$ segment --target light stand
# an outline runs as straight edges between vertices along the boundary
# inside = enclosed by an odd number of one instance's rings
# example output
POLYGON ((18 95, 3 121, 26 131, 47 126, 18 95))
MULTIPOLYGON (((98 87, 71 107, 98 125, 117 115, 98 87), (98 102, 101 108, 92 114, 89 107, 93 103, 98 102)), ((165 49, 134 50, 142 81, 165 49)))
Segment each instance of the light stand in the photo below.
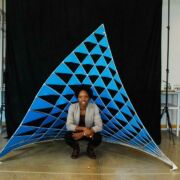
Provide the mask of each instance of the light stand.
POLYGON ((161 118, 162 120, 163 115, 166 114, 166 118, 168 126, 169 137, 171 141, 171 137, 172 138, 173 142, 173 144, 175 144, 174 139, 174 135, 172 131, 172 126, 170 120, 169 112, 168 103, 168 95, 169 79, 169 42, 170 26, 170 0, 168 0, 168 18, 167 33, 167 59, 166 74, 166 86, 165 101, 165 105, 162 111, 161 118))
POLYGON ((5 84, 4 71, 5 73, 5 54, 4 56, 5 48, 5 40, 4 42, 5 36, 5 12, 4 10, 5 4, 4 0, 2 0, 2 4, 1 17, 2 17, 1 22, 3 23, 1 23, 2 41, 2 48, 1 65, 1 88, 0 86, 1 90, 1 97, 0 114, 0 134, 4 133, 3 132, 3 122, 2 124, 3 118, 3 114, 5 111, 5 84))

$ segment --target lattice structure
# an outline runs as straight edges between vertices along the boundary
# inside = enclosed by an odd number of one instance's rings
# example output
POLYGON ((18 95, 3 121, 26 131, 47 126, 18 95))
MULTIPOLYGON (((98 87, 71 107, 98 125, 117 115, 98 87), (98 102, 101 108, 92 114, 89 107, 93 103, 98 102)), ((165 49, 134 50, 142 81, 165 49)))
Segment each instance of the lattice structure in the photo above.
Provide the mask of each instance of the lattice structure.
POLYGON ((93 92, 93 98, 90 100, 97 104, 100 110, 103 123, 103 129, 102 134, 104 138, 104 141, 121 144, 140 150, 160 159, 171 166, 175 169, 177 168, 175 164, 166 157, 161 151, 152 139, 143 125, 132 105, 118 74, 111 52, 105 31, 104 25, 102 25, 87 38, 73 51, 68 55, 49 77, 43 85, 38 93, 19 127, 9 141, 0 154, 0 158, 12 150, 31 143, 35 143, 48 140, 53 140, 63 138, 66 131, 65 123, 69 107, 71 103, 77 102, 77 98, 75 97, 74 88, 82 84, 90 87, 93 92))

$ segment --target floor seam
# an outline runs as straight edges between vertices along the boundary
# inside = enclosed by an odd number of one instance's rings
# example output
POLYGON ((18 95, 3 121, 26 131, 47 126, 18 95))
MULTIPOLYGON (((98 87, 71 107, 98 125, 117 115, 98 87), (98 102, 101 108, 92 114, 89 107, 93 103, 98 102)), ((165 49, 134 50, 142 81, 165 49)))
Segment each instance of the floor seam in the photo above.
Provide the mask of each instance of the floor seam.
POLYGON ((179 175, 180 173, 174 173, 176 172, 170 173, 171 172, 167 173, 73 173, 69 172, 65 173, 66 172, 42 172, 36 171, 38 172, 32 171, 0 171, 0 173, 25 173, 40 174, 38 173, 45 174, 65 174, 69 175, 67 174, 82 175, 110 175, 108 176, 116 175, 118 176, 123 175, 127 176, 128 175, 179 175))

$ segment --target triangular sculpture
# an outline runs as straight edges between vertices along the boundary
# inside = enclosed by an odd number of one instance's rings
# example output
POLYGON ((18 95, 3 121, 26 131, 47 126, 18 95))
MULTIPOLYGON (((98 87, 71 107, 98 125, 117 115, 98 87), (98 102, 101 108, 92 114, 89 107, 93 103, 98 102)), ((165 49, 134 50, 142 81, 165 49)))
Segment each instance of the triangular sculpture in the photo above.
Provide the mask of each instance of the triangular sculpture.
POLYGON ((172 167, 173 170, 177 169, 176 165, 165 155, 161 151, 155 143, 143 125, 131 103, 120 79, 113 59, 104 26, 103 24, 87 38, 73 51, 69 54, 48 78, 39 91, 20 125, 16 131, 1 152, 0 157, 2 157, 11 151, 31 143, 35 143, 43 141, 60 139, 64 137, 66 130, 65 124, 69 106, 71 103, 78 102, 74 94, 74 88, 81 84, 89 86, 93 92, 93 96, 92 100, 98 105, 104 125, 102 133, 104 141, 114 143, 125 145, 139 150, 151 155, 163 161, 172 167))

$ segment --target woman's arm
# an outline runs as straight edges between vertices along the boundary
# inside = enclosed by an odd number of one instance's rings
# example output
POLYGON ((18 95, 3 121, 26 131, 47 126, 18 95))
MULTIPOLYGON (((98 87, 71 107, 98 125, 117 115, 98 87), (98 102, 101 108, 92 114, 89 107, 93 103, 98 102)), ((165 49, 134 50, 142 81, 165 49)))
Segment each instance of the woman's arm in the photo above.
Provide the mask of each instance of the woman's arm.
POLYGON ((74 123, 74 110, 73 106, 75 105, 71 104, 69 108, 68 113, 66 124, 66 126, 67 130, 71 131, 75 131, 76 129, 76 125, 74 123))
POLYGON ((100 115, 98 106, 95 104, 94 119, 94 126, 91 128, 94 133, 102 131, 102 129, 103 125, 102 120, 100 115))

